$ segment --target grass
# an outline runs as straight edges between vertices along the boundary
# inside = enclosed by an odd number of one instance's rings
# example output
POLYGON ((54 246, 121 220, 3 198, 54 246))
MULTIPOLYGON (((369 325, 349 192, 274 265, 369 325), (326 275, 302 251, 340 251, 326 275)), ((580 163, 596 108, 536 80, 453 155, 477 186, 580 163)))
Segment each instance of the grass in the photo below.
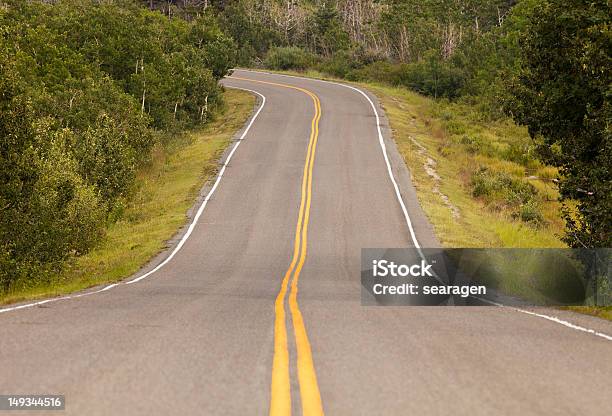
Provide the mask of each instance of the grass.
MULTIPOLYGON (((378 97, 388 117, 399 150, 410 169, 420 203, 434 227, 437 236, 445 247, 562 248, 566 247, 559 237, 564 231, 556 187, 550 180, 557 174, 553 168, 541 165, 531 154, 531 141, 526 130, 508 120, 484 121, 470 106, 433 100, 403 89, 367 83, 366 87, 378 97)), ((552 298, 562 303, 580 302, 581 282, 579 277, 570 275, 550 264, 546 267, 542 259, 525 263, 525 258, 510 261, 512 254, 499 256, 496 272, 488 276, 495 281, 487 282, 502 293, 513 295, 541 304, 547 304, 552 298)), ((611 319, 611 308, 587 307, 571 307, 567 309, 611 319)))
POLYGON ((558 236, 563 232, 563 223, 559 215, 560 206, 557 200, 557 191, 542 173, 551 174, 549 167, 542 166, 533 158, 518 159, 521 153, 512 148, 530 147, 530 140, 526 131, 507 120, 495 121, 481 121, 476 113, 466 106, 435 101, 403 89, 367 84, 367 88, 378 96, 390 122, 398 148, 411 170, 421 205, 430 219, 442 244, 449 247, 519 247, 523 248, 564 247, 558 236))
POLYGON ((569 307, 567 309, 580 313, 589 315, 605 319, 612 321, 612 306, 597 307, 589 306, 575 306, 569 307))
POLYGON ((133 197, 128 204, 121 219, 109 227, 103 242, 93 251, 72 261, 62 274, 52 279, 51 283, 8 293, 0 297, 0 305, 28 299, 61 295, 101 284, 115 282, 132 275, 163 249, 167 247, 166 243, 187 222, 187 213, 194 203, 201 187, 216 174, 220 156, 230 142, 233 135, 243 126, 253 109, 255 98, 246 92, 228 89, 225 95, 226 107, 224 112, 200 130, 183 134, 171 139, 165 146, 154 149, 151 162, 138 173, 137 188, 133 197))
MULTIPOLYGON (((566 248, 559 237, 564 231, 564 223, 561 217, 556 185, 550 180, 556 176, 556 169, 540 164, 531 154, 531 141, 526 130, 508 120, 484 121, 469 106, 435 101, 403 89, 379 85, 363 85, 377 95, 389 119, 398 148, 410 169, 420 203, 433 225, 439 239, 445 247, 566 248), (479 190, 482 176, 486 179, 483 194, 479 190), (431 166, 435 166, 435 175, 431 174, 431 166)), ((509 256, 501 256, 493 284, 500 292, 521 297, 539 304, 546 304, 551 298, 563 303, 581 301, 575 297, 581 292, 581 278, 569 274, 555 263, 548 264, 541 259, 525 264, 524 259, 508 262, 509 256)), ((571 306, 564 309, 612 320, 612 307, 571 306)))

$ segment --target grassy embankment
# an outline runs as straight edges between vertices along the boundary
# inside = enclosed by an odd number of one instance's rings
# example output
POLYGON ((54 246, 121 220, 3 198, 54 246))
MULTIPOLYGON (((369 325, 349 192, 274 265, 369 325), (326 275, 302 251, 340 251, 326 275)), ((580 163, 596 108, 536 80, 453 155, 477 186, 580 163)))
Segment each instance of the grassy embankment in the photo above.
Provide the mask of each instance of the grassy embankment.
MULTIPOLYGON (((559 239, 564 230, 557 190, 552 180, 556 174, 556 170, 537 161, 532 154, 533 150, 526 128, 517 126, 509 120, 488 121, 481 118, 477 111, 466 105, 438 102, 403 89, 370 84, 365 86, 379 98, 389 119, 398 148, 410 168, 420 202, 443 245, 449 247, 477 247, 562 248, 567 246, 559 239)), ((508 263, 495 284, 501 292, 516 295, 537 302, 545 302, 550 298, 571 303, 573 298, 580 290, 580 282, 560 263, 531 258, 508 263), (536 270, 545 270, 540 275, 536 270)), ((612 307, 579 306, 567 309, 612 320, 612 307)))
MULTIPOLYGON (((477 111, 466 105, 438 102, 403 89, 370 84, 365 86, 379 98, 389 119, 398 148, 410 168, 420 202, 443 245, 449 247, 478 247, 561 248, 566 246, 560 239, 564 229, 556 187, 552 180, 556 174, 556 170, 537 161, 532 154, 533 150, 526 128, 517 126, 509 120, 483 120, 477 111)), ((545 302, 550 298, 571 303, 574 295, 580 291, 580 285, 575 277, 565 269, 563 263, 532 258, 509 262, 500 273, 503 278, 494 283, 501 292, 516 295, 537 302, 545 302), (536 270, 545 270, 540 275, 536 270), (533 278, 539 275, 547 278, 533 278)), ((612 320, 612 307, 579 306, 567 309, 612 320)))
POLYGON ((467 106, 433 101, 406 90, 382 86, 368 85, 369 89, 378 96, 390 121, 399 150, 410 168, 421 204, 432 222, 443 245, 451 247, 564 247, 558 236, 563 232, 563 223, 559 215, 558 195, 552 180, 556 172, 553 168, 542 165, 529 155, 530 141, 526 130, 507 121, 480 121, 478 114, 467 106))
POLYGON ((0 298, 0 304, 35 298, 64 294, 100 284, 118 281, 133 274, 149 260, 166 247, 166 243, 187 221, 186 213, 193 204, 202 186, 216 175, 219 158, 233 136, 244 124, 253 109, 255 98, 246 92, 228 89, 225 95, 226 107, 225 112, 217 117, 200 130, 177 136, 166 145, 155 149, 151 162, 138 173, 136 190, 125 210, 122 219, 111 225, 103 242, 91 252, 72 261, 63 273, 46 284, 9 293, 0 298))
MULTIPOLYGON (((532 143, 525 128, 517 126, 510 120, 486 120, 471 106, 430 99, 405 89, 370 83, 357 84, 369 90, 377 96, 389 120, 397 146, 410 170, 420 203, 444 247, 566 248, 560 237, 564 229, 556 187, 552 180, 556 175, 556 170, 537 161, 533 153, 532 143)), ((522 258, 512 262, 502 262, 493 285, 503 293, 515 295, 538 302, 546 302, 548 297, 569 301, 576 293, 576 276, 566 274, 562 264, 535 261, 526 266, 522 258), (554 267, 554 274, 547 270, 548 279, 534 278, 533 267, 542 271, 541 267, 554 267)), ((612 320, 612 307, 584 307, 571 307, 571 309, 612 320)), ((286 71, 284 73, 323 79, 332 79, 316 71, 300 73, 286 71)))

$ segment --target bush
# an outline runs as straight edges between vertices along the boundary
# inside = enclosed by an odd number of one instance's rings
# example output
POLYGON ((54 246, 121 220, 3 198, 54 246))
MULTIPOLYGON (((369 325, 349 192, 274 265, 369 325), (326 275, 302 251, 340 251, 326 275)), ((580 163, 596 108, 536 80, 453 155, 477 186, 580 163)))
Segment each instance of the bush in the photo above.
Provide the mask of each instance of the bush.
POLYGON ((358 46, 349 50, 341 50, 322 60, 317 69, 324 73, 340 78, 344 78, 353 81, 360 80, 386 82, 390 83, 390 79, 385 79, 379 78, 381 73, 390 72, 393 65, 386 61, 384 57, 372 50, 358 46), (381 71, 381 65, 385 67, 385 71, 381 71))
POLYGON ((612 184, 610 167, 612 163, 612 145, 610 125, 612 118, 611 91, 612 33, 610 29, 610 2, 602 0, 592 1, 576 0, 556 1, 537 1, 520 35, 520 69, 510 82, 510 98, 505 108, 518 124, 527 126, 531 137, 536 140, 539 159, 560 169, 560 200, 569 207, 563 214, 566 224, 565 242, 574 247, 612 247, 612 184))
POLYGON ((5 112, 0 121, 0 199, 3 209, 0 213, 0 291, 7 290, 18 281, 29 280, 31 285, 37 283, 45 276, 44 271, 56 269, 69 255, 85 253, 98 241, 102 234, 106 210, 94 186, 86 183, 79 174, 78 164, 68 149, 71 134, 69 130, 54 131, 47 120, 35 124, 32 110, 21 99, 4 95, 3 99, 10 98, 11 110, 5 112))
POLYGON ((353 60, 353 57, 349 51, 340 51, 329 58, 322 61, 318 68, 320 71, 339 78, 351 78, 349 75, 358 63, 357 61, 353 60))
POLYGON ((407 65, 403 64, 396 64, 386 61, 376 61, 354 71, 353 70, 354 77, 358 80, 379 82, 397 86, 402 84, 402 73, 407 65))
POLYGON ((96 125, 91 127, 81 135, 73 135, 71 144, 79 164, 79 171, 83 178, 98 189, 104 201, 111 204, 118 198, 127 195, 133 182, 136 166, 136 156, 135 149, 131 147, 129 139, 125 133, 120 130, 113 119, 104 118, 96 125))
POLYGON ((422 60, 405 66, 401 76, 400 83, 418 92, 435 98, 444 97, 451 99, 458 97, 465 82, 464 75, 460 69, 452 65, 451 62, 443 60, 436 51, 429 51, 422 60))
POLYGON ((218 81, 234 63, 235 51, 234 42, 222 33, 211 16, 206 15, 187 21, 147 10, 134 2, 63 1, 55 2, 5 0, 0 6, 0 208, 0 293, 15 287, 34 286, 59 270, 66 259, 86 253, 101 239, 106 224, 117 219, 133 185, 136 170, 148 160, 153 145, 166 133, 205 122, 212 110, 223 103, 218 81))
POLYGON ((500 209, 507 208, 512 210, 512 216, 528 223, 539 224, 543 222, 543 217, 539 210, 539 205, 537 199, 537 190, 531 184, 504 172, 494 172, 485 167, 482 167, 473 173, 471 178, 472 194, 474 197, 483 199, 487 204, 500 209))
POLYGON ((532 185, 505 172, 494 172, 485 167, 481 167, 480 169, 473 173, 471 182, 473 187, 473 196, 478 197, 493 198, 500 195, 511 205, 515 205, 528 202, 538 193, 532 185))
POLYGON ((295 47, 275 47, 269 51, 263 64, 268 68, 276 70, 304 70, 312 66, 316 62, 314 55, 302 49, 295 47))
POLYGON ((524 222, 533 224, 534 225, 539 225, 545 222, 539 206, 534 200, 531 200, 526 203, 521 205, 518 210, 513 216, 519 219, 524 222))
POLYGON ((469 135, 465 135, 461 138, 460 142, 465 146, 467 151, 472 154, 481 153, 483 148, 483 143, 482 139, 478 136, 469 135))

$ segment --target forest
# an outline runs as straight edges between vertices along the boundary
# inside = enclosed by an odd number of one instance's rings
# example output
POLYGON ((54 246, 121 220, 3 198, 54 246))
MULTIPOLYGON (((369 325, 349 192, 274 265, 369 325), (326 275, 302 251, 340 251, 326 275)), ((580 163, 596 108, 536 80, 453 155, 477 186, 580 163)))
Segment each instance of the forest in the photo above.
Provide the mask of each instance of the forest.
POLYGON ((153 148, 170 140, 173 134, 205 124, 223 103, 223 92, 217 82, 234 66, 300 71, 313 69, 332 77, 400 86, 436 99, 472 105, 484 121, 506 118, 528 127, 536 158, 559 169, 558 182, 566 225, 565 243, 577 247, 612 247, 612 185, 610 170, 612 165, 610 52, 612 48, 609 2, 602 0, 169 0, 72 0, 40 1, 0 0, 0 290, 7 290, 17 281, 59 271, 67 259, 88 252, 103 238, 105 227, 122 216, 122 207, 130 195, 136 169, 145 164, 153 148))
POLYGON ((68 258, 86 253, 103 238, 105 227, 122 215, 122 208, 131 191, 136 170, 147 161, 154 146, 161 144, 176 132, 205 122, 223 97, 217 82, 233 64, 233 43, 208 16, 190 20, 168 17, 131 2, 62 1, 52 4, 15 0, 0 3, 0 206, 0 288, 6 290, 22 279, 41 279, 58 270, 68 258))

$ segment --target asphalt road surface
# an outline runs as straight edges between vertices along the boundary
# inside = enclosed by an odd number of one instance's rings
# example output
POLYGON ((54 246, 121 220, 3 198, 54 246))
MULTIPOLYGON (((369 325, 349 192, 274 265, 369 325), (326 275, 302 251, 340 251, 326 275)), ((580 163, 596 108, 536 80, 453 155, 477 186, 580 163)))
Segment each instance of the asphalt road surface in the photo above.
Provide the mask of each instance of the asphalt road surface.
POLYGON ((407 171, 391 141, 386 120, 374 97, 372 105, 360 91, 329 83, 240 70, 222 82, 227 86, 254 90, 261 94, 257 116, 233 153, 219 183, 194 227, 176 239, 180 243, 130 279, 146 276, 133 284, 123 283, 90 295, 58 300, 0 313, 0 394, 64 394, 67 415, 262 415, 266 414, 399 415, 612 415, 612 341, 583 329, 612 334, 610 322, 566 312, 539 310, 540 315, 555 315, 578 326, 506 308, 362 307, 360 300, 360 250, 364 247, 386 247, 435 246, 439 244, 419 207, 407 171), (389 173, 388 164, 406 205, 404 212, 389 173), (387 161, 383 154, 377 123, 387 149, 387 161), (172 252, 173 258, 156 268, 172 252))

